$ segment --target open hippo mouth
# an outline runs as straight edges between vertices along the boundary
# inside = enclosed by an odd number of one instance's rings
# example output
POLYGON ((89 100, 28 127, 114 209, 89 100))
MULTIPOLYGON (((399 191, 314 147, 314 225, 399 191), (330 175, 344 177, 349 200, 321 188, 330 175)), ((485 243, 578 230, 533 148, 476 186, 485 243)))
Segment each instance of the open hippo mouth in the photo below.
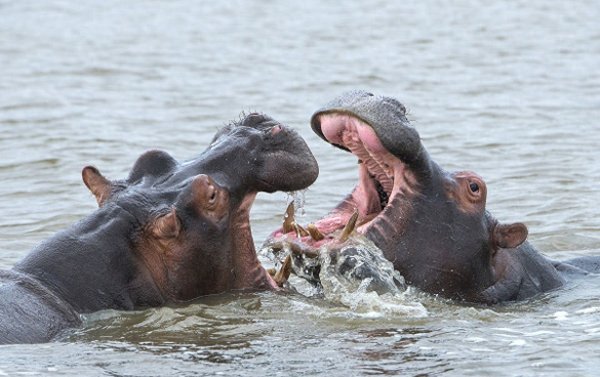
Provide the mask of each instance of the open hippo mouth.
POLYGON ((359 180, 354 190, 324 218, 307 226, 306 232, 301 226, 285 224, 281 231, 274 233, 274 237, 291 232, 291 237, 298 237, 304 249, 317 248, 334 240, 344 241, 351 232, 355 231, 363 235, 383 235, 401 231, 403 221, 409 214, 413 197, 419 194, 421 177, 427 173, 427 155, 421 144, 419 136, 406 119, 404 106, 393 98, 377 97, 363 91, 352 91, 338 98, 313 114, 311 121, 312 129, 323 139, 333 145, 350 152, 358 158, 359 180))
POLYGON ((358 233, 366 234, 373 228, 380 228, 385 226, 386 216, 384 216, 387 208, 393 207, 397 208, 402 207, 402 203, 415 194, 418 188, 418 184, 415 175, 406 162, 393 155, 384 147, 372 125, 355 114, 344 111, 331 110, 326 112, 318 113, 313 117, 312 126, 323 138, 332 144, 348 150, 358 158, 359 179, 356 188, 346 199, 335 208, 331 215, 319 221, 314 225, 324 234, 329 234, 347 225, 354 215, 358 233))
MULTIPOLYGON (((526 258, 522 255, 515 256, 513 251, 527 239, 527 227, 521 223, 501 224, 486 209, 487 188, 482 178, 470 171, 448 172, 432 161, 422 144, 418 133, 407 120, 404 106, 393 98, 378 96, 362 91, 352 91, 337 98, 313 114, 311 121, 312 129, 327 142, 357 156, 359 168, 359 181, 354 190, 324 218, 304 228, 295 223, 290 207, 282 229, 272 235, 284 251, 290 250, 294 273, 313 283, 319 283, 321 262, 348 257, 342 253, 363 241, 349 236, 353 232, 363 236, 377 248, 409 284, 425 291, 446 297, 474 301, 490 302, 517 294, 524 275, 507 269, 519 264, 513 258, 526 258), (497 288, 504 293, 486 293, 497 288)), ((271 247, 276 256, 278 247, 271 247)))

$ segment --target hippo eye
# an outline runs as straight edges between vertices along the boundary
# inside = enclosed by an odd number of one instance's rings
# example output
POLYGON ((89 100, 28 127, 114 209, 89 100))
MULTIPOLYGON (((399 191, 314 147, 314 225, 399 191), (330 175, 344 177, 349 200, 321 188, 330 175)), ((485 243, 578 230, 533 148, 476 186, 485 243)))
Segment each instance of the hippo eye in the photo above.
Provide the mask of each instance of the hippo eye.
POLYGON ((472 181, 469 185, 470 189, 473 193, 477 193, 479 190, 479 185, 477 183, 473 182, 472 181))

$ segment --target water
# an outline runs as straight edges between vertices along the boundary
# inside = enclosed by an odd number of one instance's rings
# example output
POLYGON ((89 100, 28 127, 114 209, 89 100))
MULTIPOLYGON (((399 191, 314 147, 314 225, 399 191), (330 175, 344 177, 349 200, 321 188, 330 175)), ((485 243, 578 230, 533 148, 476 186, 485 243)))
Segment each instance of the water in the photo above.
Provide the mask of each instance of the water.
MULTIPOLYGON (((190 158, 204 149, 217 129, 242 111, 261 110, 301 131, 320 162, 321 174, 316 184, 305 193, 303 224, 324 214, 352 188, 357 176, 354 158, 323 143, 308 127, 309 116, 322 104, 345 90, 360 88, 400 98, 430 153, 446 169, 473 169, 488 181, 488 208, 502 221, 523 221, 529 226, 531 242, 553 259, 600 252, 600 123, 600 5, 594 2, 498 1, 340 2, 305 1, 301 2, 81 1, 26 1, 0 2, 0 268, 9 268, 37 243, 95 209, 95 201, 82 184, 79 171, 87 164, 96 165, 107 177, 123 178, 139 154, 150 148, 166 149, 179 159, 190 158)), ((88 316, 84 327, 57 344, 0 346, 0 375, 252 375, 258 373, 273 375, 531 375, 584 376, 596 374, 600 363, 600 276, 573 282, 565 288, 530 301, 489 308, 463 305, 412 292, 412 303, 424 305, 427 317, 405 315, 359 316, 345 305, 300 296, 273 293, 231 294, 205 298, 186 306, 128 313, 102 312, 88 316)), ((259 195, 251 216, 257 246, 281 222, 288 194, 259 195)))

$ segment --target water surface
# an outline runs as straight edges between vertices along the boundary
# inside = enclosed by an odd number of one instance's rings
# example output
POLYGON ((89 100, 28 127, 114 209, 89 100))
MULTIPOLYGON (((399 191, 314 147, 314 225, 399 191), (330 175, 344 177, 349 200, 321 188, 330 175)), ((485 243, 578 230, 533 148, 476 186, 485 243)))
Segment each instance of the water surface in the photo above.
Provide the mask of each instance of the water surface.
MULTIPOLYGON (((322 142, 308 127, 310 116, 321 104, 344 91, 359 88, 396 97, 405 104, 431 155, 445 168, 476 170, 488 183, 488 207, 502 222, 523 221, 529 226, 531 242, 553 259, 600 252, 600 74, 600 6, 594 2, 494 1, 344 2, 230 1, 226 2, 158 1, 51 1, 0 1, 0 268, 9 268, 36 244, 94 210, 96 202, 80 181, 81 167, 93 163, 109 178, 123 178, 139 154, 150 148, 165 149, 180 159, 188 159, 205 149, 216 130, 243 111, 260 110, 297 129, 306 139, 321 165, 318 182, 305 193, 305 223, 323 215, 352 188, 356 180, 356 160, 322 142)), ((428 315, 387 311, 380 305, 361 311, 324 300, 277 293, 229 294, 201 299, 191 305, 127 313, 107 311, 87 316, 85 326, 56 344, 0 346, 0 375, 234 375, 264 373, 271 375, 532 375, 581 376, 597 374, 600 348, 600 277, 591 277, 527 302, 493 307, 476 307, 452 303, 413 291, 403 298, 407 305, 423 305, 428 315)), ((260 194, 251 214, 256 245, 260 243, 279 224, 289 196, 260 194)))

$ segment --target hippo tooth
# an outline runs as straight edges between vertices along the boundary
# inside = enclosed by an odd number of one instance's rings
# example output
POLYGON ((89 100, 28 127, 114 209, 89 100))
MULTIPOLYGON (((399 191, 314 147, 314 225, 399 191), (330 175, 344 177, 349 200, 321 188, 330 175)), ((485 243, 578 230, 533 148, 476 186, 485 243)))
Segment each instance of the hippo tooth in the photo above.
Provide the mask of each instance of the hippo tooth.
POLYGON ((304 237, 309 235, 309 232, 301 226, 301 225, 294 222, 293 225, 293 226, 296 231, 298 238, 304 237))
POLYGON ((307 227, 308 232, 313 240, 315 241, 319 241, 324 239, 325 237, 314 224, 309 224, 307 227))
POLYGON ((283 231, 284 233, 288 233, 293 231, 295 230, 293 225, 295 222, 294 205, 292 201, 288 206, 285 213, 284 218, 283 227, 282 225, 283 231))
POLYGON ((288 280, 292 269, 292 262, 291 255, 288 255, 285 259, 279 271, 278 272, 274 274, 273 279, 277 284, 281 288, 287 280, 288 280))
POLYGON ((349 237, 354 230, 358 219, 358 214, 359 216, 358 210, 355 209, 354 213, 353 214, 344 228, 342 232, 339 237, 339 241, 341 242, 345 242, 349 237))

